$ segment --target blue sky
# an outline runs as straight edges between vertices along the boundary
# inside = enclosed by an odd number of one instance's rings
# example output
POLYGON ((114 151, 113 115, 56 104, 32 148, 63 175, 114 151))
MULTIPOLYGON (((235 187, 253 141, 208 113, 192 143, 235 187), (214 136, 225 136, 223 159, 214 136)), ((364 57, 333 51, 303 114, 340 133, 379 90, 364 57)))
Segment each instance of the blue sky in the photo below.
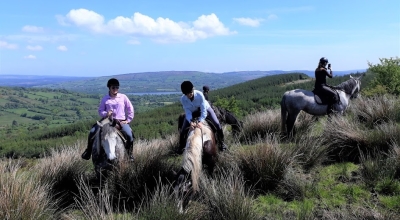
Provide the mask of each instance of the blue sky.
POLYGON ((321 56, 327 57, 332 65, 333 70, 351 70, 368 68, 368 62, 379 63, 379 58, 400 57, 400 0, 380 0, 294 1, 238 0, 166 1, 142 0, 120 1, 77 0, 57 1, 22 0, 18 1, 0 0, 0 75, 52 75, 77 76, 108 76, 129 73, 154 71, 189 70, 222 73, 220 72, 262 70, 314 70, 321 56))

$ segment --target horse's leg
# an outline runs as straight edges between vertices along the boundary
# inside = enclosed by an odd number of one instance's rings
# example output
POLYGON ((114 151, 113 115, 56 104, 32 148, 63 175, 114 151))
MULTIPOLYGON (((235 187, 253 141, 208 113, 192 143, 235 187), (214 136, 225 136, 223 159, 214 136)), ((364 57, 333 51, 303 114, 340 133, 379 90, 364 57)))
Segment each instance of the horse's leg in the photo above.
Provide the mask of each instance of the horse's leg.
POLYGON ((287 121, 286 120, 287 133, 289 137, 293 137, 295 133, 294 129, 294 125, 298 115, 300 112, 301 111, 296 111, 292 113, 290 113, 288 114, 287 121))
POLYGON ((212 175, 215 165, 216 161, 215 156, 216 158, 217 153, 217 149, 215 143, 214 146, 212 141, 205 141, 203 147, 203 157, 202 155, 203 164, 206 164, 207 166, 207 170, 209 175, 212 175))

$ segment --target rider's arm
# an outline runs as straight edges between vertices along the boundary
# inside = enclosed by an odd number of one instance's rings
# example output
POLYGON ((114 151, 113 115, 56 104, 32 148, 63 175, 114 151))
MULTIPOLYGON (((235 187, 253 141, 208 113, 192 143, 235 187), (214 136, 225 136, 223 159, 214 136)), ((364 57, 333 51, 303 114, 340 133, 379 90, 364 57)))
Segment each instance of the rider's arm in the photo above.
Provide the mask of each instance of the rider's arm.
POLYGON ((184 94, 181 98, 181 102, 184 112, 185 112, 186 120, 190 122, 192 118, 192 112, 188 106, 190 105, 189 100, 184 94))
POLYGON ((108 98, 109 97, 103 97, 101 101, 98 109, 98 113, 101 118, 103 118, 107 117, 107 111, 106 106, 105 104, 108 98))
POLYGON ((127 117, 126 122, 129 123, 133 120, 134 116, 134 108, 131 102, 127 96, 124 97, 125 100, 124 100, 127 113, 127 117))
POLYGON ((333 73, 331 69, 329 67, 329 71, 325 69, 326 75, 327 76, 330 78, 334 77, 333 76, 333 73))
POLYGON ((200 104, 201 102, 200 107, 201 115, 199 119, 200 122, 204 122, 205 118, 206 120, 207 115, 207 111, 208 105, 207 107, 207 102, 204 96, 201 92, 199 92, 197 97, 195 98, 199 98, 200 104))

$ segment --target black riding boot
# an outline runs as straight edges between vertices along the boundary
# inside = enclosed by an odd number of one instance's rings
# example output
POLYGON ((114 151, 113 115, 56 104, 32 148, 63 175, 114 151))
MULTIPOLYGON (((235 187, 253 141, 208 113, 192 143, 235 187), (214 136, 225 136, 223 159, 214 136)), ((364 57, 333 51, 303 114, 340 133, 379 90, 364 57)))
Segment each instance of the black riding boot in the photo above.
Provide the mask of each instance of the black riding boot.
POLYGON ((133 150, 133 141, 131 142, 127 141, 126 146, 125 144, 125 148, 127 152, 129 159, 129 160, 133 162, 134 160, 134 158, 132 154, 133 150))
POLYGON ((83 158, 81 159, 89 160, 91 157, 92 152, 92 148, 94 140, 93 138, 89 136, 88 141, 87 147, 86 149, 81 156, 83 158))
POLYGON ((178 154, 182 154, 185 148, 186 144, 186 136, 185 131, 183 131, 180 133, 179 142, 179 146, 176 152, 178 154))
POLYGON ((219 130, 217 130, 217 134, 218 138, 219 146, 220 151, 224 151, 227 150, 227 147, 224 142, 224 137, 223 130, 221 129, 219 130))

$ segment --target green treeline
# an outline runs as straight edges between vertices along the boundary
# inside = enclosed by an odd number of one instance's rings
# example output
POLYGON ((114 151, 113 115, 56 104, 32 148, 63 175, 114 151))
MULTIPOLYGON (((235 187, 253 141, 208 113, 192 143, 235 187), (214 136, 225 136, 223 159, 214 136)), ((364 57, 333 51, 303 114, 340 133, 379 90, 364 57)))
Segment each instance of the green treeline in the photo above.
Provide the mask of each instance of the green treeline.
MULTIPOLYGON (((0 155, 10 157, 41 157, 52 148, 72 144, 79 140, 86 140, 88 132, 91 127, 98 119, 94 114, 90 114, 94 116, 90 119, 80 119, 71 124, 56 126, 38 126, 32 129, 28 130, 28 126, 24 127, 20 125, 16 128, 5 131, 0 129, 1 134, 7 136, 0 144, 0 155)), ((248 114, 270 108, 278 107, 282 96, 285 91, 298 88, 312 90, 314 83, 313 79, 302 73, 285 74, 268 76, 242 83, 218 90, 211 90, 209 97, 212 102, 219 100, 234 99, 239 113, 237 116, 240 118, 248 114)), ((147 139, 162 138, 173 133, 177 132, 177 121, 179 114, 183 112, 182 108, 179 102, 180 95, 170 95, 168 99, 169 103, 161 103, 162 96, 140 96, 130 97, 135 106, 135 117, 131 125, 135 135, 136 139, 147 139), (145 103, 151 103, 151 98, 153 103, 159 103, 146 107, 145 103), (136 103, 143 103, 138 108, 136 103)), ((326 80, 329 84, 336 85, 348 79, 348 75, 326 80)), ((92 111, 96 112, 100 96, 90 97, 81 94, 74 97, 92 98, 97 101, 90 104, 94 109, 92 111)), ((82 109, 82 113, 89 110, 79 107, 78 103, 83 100, 78 98, 75 102, 69 98, 70 106, 76 105, 78 109, 82 109)), ((49 118, 55 116, 49 108, 43 115, 49 118)), ((52 95, 50 91, 41 95, 44 100, 38 102, 45 100, 52 100, 55 98, 46 98, 45 94, 52 95)), ((37 110, 39 112, 47 108, 44 102, 37 110)), ((75 111, 70 117, 76 116, 79 111, 75 111)), ((47 122, 51 124, 52 120, 47 122)))

